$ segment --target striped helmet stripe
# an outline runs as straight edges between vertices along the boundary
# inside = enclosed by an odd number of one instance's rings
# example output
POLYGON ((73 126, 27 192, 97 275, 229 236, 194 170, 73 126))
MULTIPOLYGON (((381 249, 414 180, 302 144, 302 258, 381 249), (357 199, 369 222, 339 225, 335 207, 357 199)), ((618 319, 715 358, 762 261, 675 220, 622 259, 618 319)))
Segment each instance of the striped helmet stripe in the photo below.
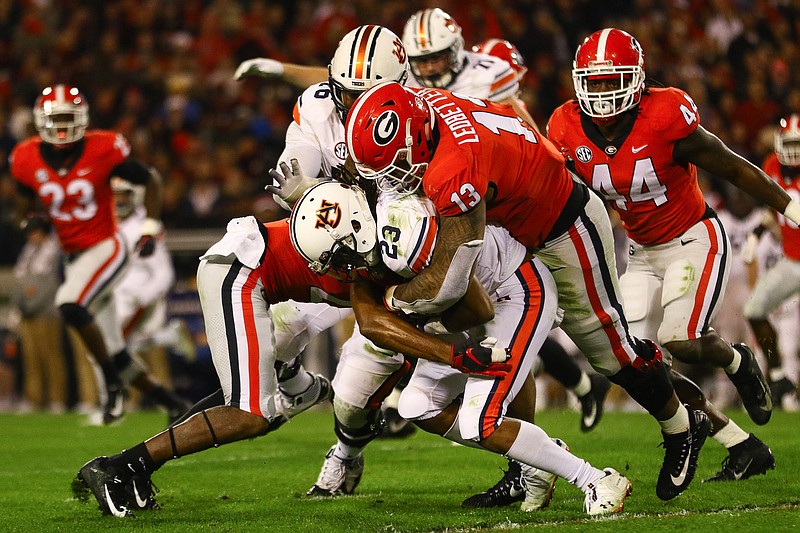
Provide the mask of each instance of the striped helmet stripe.
POLYGON ((61 84, 54 86, 55 97, 55 101, 59 103, 63 103, 66 101, 66 97, 65 86, 61 84))
POLYGON ((610 34, 611 30, 610 28, 607 28, 602 31, 598 41, 596 59, 597 62, 605 61, 605 54, 607 39, 610 34))
POLYGON ((425 10, 420 13, 417 35, 417 43, 419 47, 424 49, 429 46, 429 35, 431 35, 430 23, 432 10, 425 10))
POLYGON ((378 38, 382 29, 380 26, 372 25, 368 25, 360 28, 353 42, 351 53, 351 62, 350 66, 349 77, 358 79, 371 78, 372 63, 377 45, 378 38))

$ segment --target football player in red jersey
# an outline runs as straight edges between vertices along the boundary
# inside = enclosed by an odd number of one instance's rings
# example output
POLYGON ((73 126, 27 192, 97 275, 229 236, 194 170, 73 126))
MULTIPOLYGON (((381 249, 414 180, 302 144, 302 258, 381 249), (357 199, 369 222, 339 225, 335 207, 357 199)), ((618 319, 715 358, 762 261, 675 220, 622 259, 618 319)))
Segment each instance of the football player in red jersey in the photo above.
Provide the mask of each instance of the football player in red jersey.
MULTIPOLYGON (((800 220, 800 205, 759 169, 728 149, 718 138, 699 125, 699 111, 689 95, 677 88, 645 88, 644 56, 641 46, 629 33, 611 27, 591 34, 577 49, 572 72, 577 100, 565 103, 553 112, 548 125, 548 137, 562 152, 576 173, 616 210, 632 242, 627 270, 619 281, 632 333, 656 339, 676 358, 686 363, 706 363, 724 368, 735 385, 750 416, 756 424, 765 424, 771 416, 772 401, 763 375, 751 350, 745 344, 729 345, 709 325, 724 292, 730 261, 730 249, 725 230, 712 209, 706 204, 697 182, 697 166, 725 179, 793 220, 800 220)), ((680 396, 710 414, 715 431, 714 438, 731 451, 722 471, 710 479, 740 479, 764 473, 775 465, 771 450, 753 435, 749 435, 707 402, 698 387, 680 376, 672 376, 680 396)))
POLYGON ((656 492, 666 500, 679 495, 692 480, 699 452, 711 426, 704 413, 688 409, 680 403, 660 362, 660 353, 653 343, 630 336, 618 292, 611 225, 603 202, 583 184, 571 177, 557 148, 524 123, 507 107, 438 89, 412 90, 389 82, 364 92, 351 109, 346 125, 346 142, 359 171, 385 190, 416 191, 420 186, 433 202, 440 217, 440 234, 430 267, 410 281, 387 288, 384 299, 388 309, 437 315, 462 297, 480 247, 487 222, 500 224, 548 266, 557 283, 560 306, 566 311, 561 326, 597 370, 625 388, 630 395, 658 420, 665 435, 666 452, 656 492))
MULTIPOLYGON (((796 385, 791 381, 782 368, 782 358, 779 348, 778 335, 768 317, 777 307, 795 294, 800 288, 800 228, 786 217, 770 210, 764 213, 763 221, 748 238, 747 252, 742 253, 748 263, 752 261, 760 236, 768 229, 774 232, 779 227, 783 255, 774 266, 759 278, 743 311, 768 362, 768 376, 774 401, 780 406, 783 396, 796 394, 796 385)), ((800 115, 793 114, 781 120, 775 138, 775 151, 766 157, 762 169, 794 199, 800 201, 800 115)))
POLYGON ((40 135, 17 144, 10 156, 11 174, 18 183, 18 215, 24 218, 38 201, 46 211, 57 233, 66 256, 64 280, 56 295, 56 304, 65 323, 76 330, 103 371, 107 396, 104 406, 103 421, 108 424, 124 414, 123 380, 127 381, 168 409, 181 408, 183 401, 150 378, 143 367, 127 353, 120 323, 116 319, 111 288, 120 279, 128 260, 128 252, 117 227, 110 179, 113 175, 146 186, 145 203, 147 213, 137 251, 144 256, 152 253, 156 237, 160 232, 161 181, 157 173, 129 156, 131 147, 123 136, 112 131, 88 130, 89 108, 83 95, 75 87, 59 84, 44 89, 33 107, 34 123, 40 135))
MULTIPOLYGON (((306 259, 298 254, 291 244, 288 219, 261 225, 253 216, 231 220, 224 237, 203 255, 198 268, 197 281, 209 345, 223 392, 222 403, 210 397, 205 405, 193 406, 194 413, 154 436, 113 456, 93 458, 81 468, 72 486, 76 496, 85 501, 93 493, 103 513, 120 517, 129 516, 134 511, 157 508, 150 480, 152 473, 168 461, 224 444, 265 435, 309 407, 329 399, 332 393, 328 380, 317 380, 300 403, 286 402, 278 390, 278 371, 285 371, 274 356, 269 306, 291 299, 301 302, 325 301, 334 305, 349 307, 351 280, 361 275, 382 276, 366 264, 357 271, 348 268, 339 270, 338 258, 334 256, 326 271, 338 272, 340 279, 311 271, 306 259)), ((409 351, 411 355, 437 358, 448 363, 455 352, 453 346, 413 328, 406 332, 425 350, 409 351)), ((342 209, 342 226, 361 228, 353 233, 355 239, 371 239, 373 247, 377 236, 371 216, 351 216, 352 210, 342 209)), ((474 348, 472 353, 480 351, 485 359, 493 354, 493 350, 474 348)), ((297 368, 293 379, 300 379, 307 374, 297 368)), ((408 326, 399 318, 394 317, 396 327, 408 326)), ((503 372, 508 371, 501 365, 487 370, 503 372)), ((473 367, 472 371, 481 372, 486 368, 473 367)))

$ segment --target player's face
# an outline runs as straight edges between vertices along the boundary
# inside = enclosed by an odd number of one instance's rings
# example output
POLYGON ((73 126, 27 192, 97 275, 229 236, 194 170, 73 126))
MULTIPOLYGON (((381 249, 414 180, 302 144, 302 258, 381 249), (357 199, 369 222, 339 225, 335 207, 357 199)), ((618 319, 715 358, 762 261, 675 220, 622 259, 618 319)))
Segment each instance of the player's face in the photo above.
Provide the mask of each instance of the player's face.
POLYGON ((341 91, 341 101, 344 107, 348 110, 351 108, 355 101, 362 92, 363 91, 341 91))
POLYGON ((438 76, 446 72, 449 67, 449 51, 445 50, 440 52, 419 58, 412 58, 410 61, 416 73, 425 78, 438 76))
POLYGON ((588 79, 587 86, 588 91, 593 93, 614 91, 621 89, 621 81, 618 76, 614 78, 604 78, 588 79))

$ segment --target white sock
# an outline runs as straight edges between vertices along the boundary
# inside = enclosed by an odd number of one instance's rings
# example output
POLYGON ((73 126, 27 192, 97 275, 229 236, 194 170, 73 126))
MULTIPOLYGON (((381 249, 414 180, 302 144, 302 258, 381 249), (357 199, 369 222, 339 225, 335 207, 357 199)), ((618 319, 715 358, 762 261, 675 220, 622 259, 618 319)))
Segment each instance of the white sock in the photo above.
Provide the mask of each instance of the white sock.
POLYGON ((669 435, 676 434, 688 431, 690 426, 689 423, 689 413, 686 407, 681 403, 675 415, 666 420, 658 421, 661 426, 663 433, 669 435))
POLYGON ((337 443, 336 448, 334 452, 334 456, 342 460, 351 460, 356 458, 362 454, 363 447, 356 447, 345 444, 339 440, 337 443))
POLYGON ((591 381, 587 373, 582 371, 580 379, 577 385, 570 389, 579 399, 587 394, 591 391, 591 381))
POLYGON ((585 460, 575 456, 552 441, 544 431, 536 425, 520 420, 520 428, 518 436, 506 454, 508 458, 552 473, 583 489, 590 483, 605 475, 603 471, 595 468, 585 460))
POLYGON ((730 448, 748 439, 749 438, 749 434, 745 432, 734 422, 730 419, 729 423, 722 427, 712 438, 727 448, 730 448))
POLYGON ((729 346, 733 353, 733 358, 731 363, 724 369, 727 374, 731 375, 735 374, 738 370, 742 361, 742 356, 740 352, 732 346, 729 346))
POLYGON ((303 368, 301 368, 299 372, 293 377, 279 383, 279 387, 282 392, 288 396, 293 396, 307 391, 312 385, 314 381, 313 375, 303 368))

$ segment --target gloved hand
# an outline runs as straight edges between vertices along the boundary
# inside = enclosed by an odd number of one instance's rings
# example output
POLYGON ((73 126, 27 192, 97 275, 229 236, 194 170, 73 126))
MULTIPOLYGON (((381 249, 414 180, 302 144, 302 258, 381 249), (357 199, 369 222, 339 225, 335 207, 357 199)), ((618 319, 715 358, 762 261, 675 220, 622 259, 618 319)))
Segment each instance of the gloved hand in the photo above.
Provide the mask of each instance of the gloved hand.
POLYGON ((269 78, 282 76, 284 72, 283 64, 279 61, 267 58, 254 58, 242 62, 237 68, 234 75, 234 80, 240 80, 246 76, 257 76, 269 78))
POLYGON ((136 250, 140 257, 148 257, 154 253, 157 236, 163 231, 163 224, 158 220, 151 218, 146 218, 141 229, 141 235, 136 247, 136 250))
POLYGON ((742 261, 746 264, 750 264, 754 261, 759 242, 759 236, 754 233, 749 233, 740 253, 742 261))
POLYGON ((513 367, 506 362, 510 357, 510 353, 507 349, 496 347, 497 339, 490 336, 479 340, 471 337, 452 346, 451 366, 466 374, 477 374, 486 376, 503 378, 513 367))
POLYGON ((659 368, 663 363, 663 355, 660 349, 653 341, 646 339, 640 339, 640 345, 641 349, 637 351, 638 358, 637 356, 631 363, 633 368, 641 372, 648 372, 659 368))
POLYGON ((269 173, 278 185, 266 185, 265 190, 277 196, 283 200, 291 207, 307 189, 318 183, 317 179, 308 177, 303 174, 299 164, 298 159, 290 159, 291 169, 284 161, 279 164, 281 172, 279 172, 275 169, 270 169, 269 173))

